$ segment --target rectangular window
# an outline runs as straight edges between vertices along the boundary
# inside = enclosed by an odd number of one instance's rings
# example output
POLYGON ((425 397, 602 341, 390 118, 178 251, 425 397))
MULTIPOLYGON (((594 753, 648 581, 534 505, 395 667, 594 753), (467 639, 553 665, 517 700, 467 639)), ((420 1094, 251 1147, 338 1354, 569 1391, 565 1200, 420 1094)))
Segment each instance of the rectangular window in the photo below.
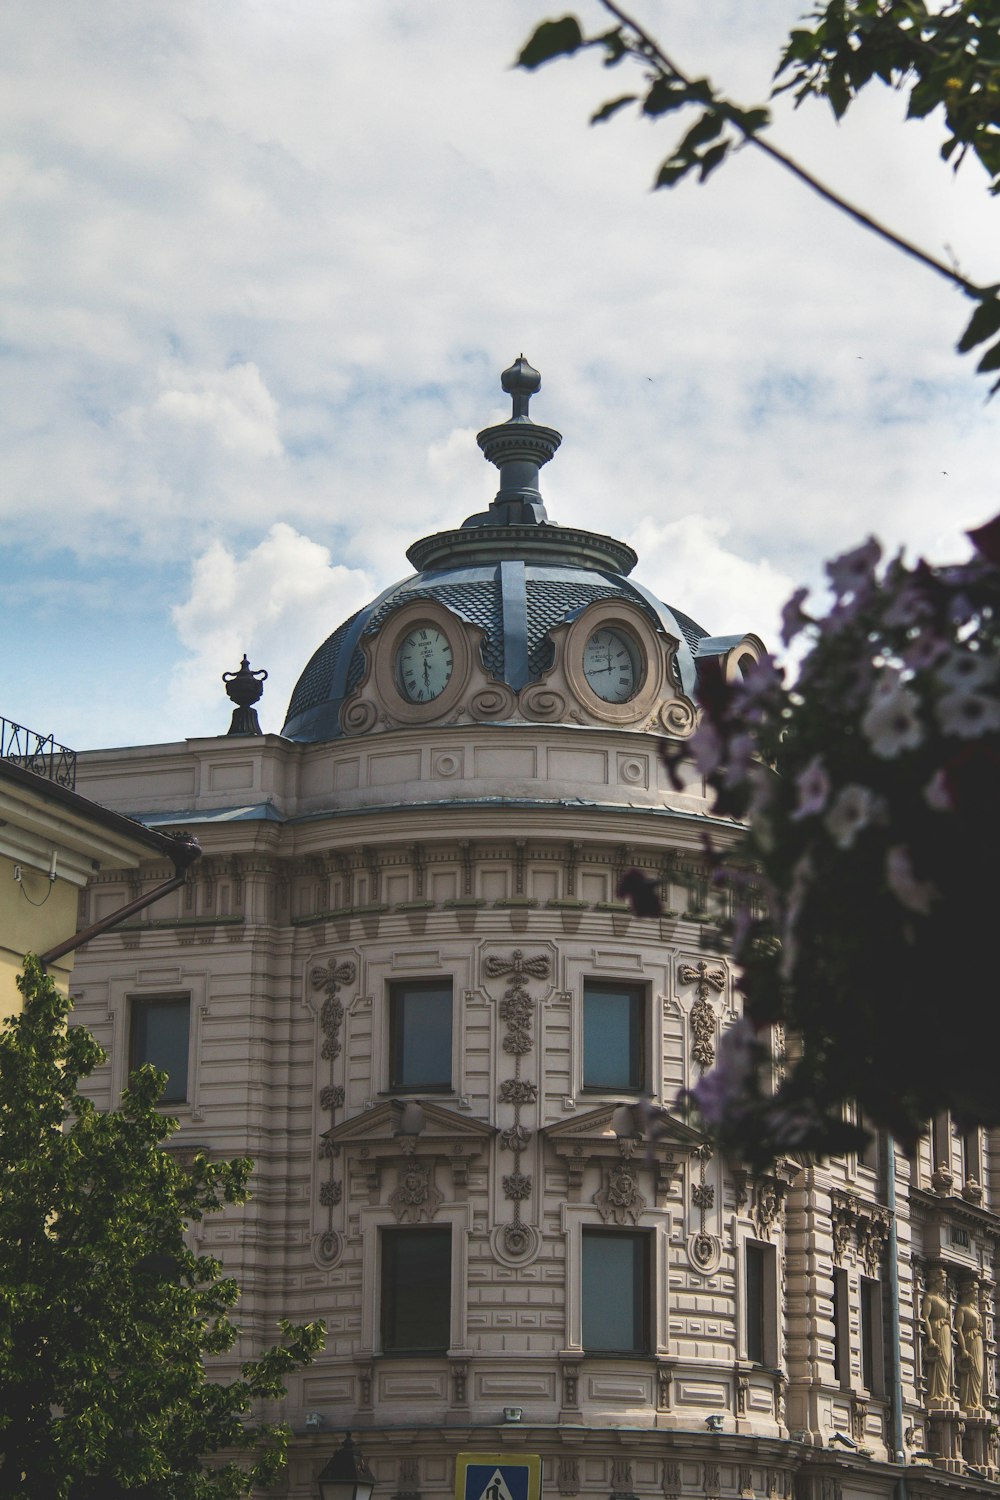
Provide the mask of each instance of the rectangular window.
POLYGON ((390 986, 390 1089, 449 1091, 452 1087, 452 1022, 453 1012, 452 983, 450 979, 393 982, 390 986))
POLYGON ((382 1348, 385 1353, 406 1354, 445 1354, 450 1344, 451 1273, 451 1231, 447 1227, 382 1230, 381 1318, 382 1348))
POLYGON ((850 1388, 850 1343, 848 1274, 846 1270, 836 1267, 833 1272, 832 1297, 833 1334, 834 1341, 833 1348, 835 1377, 842 1388, 850 1388))
POLYGON ((583 1088, 638 1092, 644 1087, 643 1024, 645 1005, 644 987, 599 980, 586 980, 584 984, 584 1041, 583 1088))
POLYGON ((186 1101, 188 1094, 188 1070, 190 1023, 190 999, 186 996, 132 998, 131 1004, 130 1070, 149 1063, 166 1072, 169 1078, 161 1102, 174 1103, 186 1101))
POLYGON ((650 1266, 648 1233, 595 1229, 582 1230, 582 1324, 584 1349, 590 1352, 643 1353, 648 1351, 650 1338, 650 1266))
POLYGON ((744 1246, 745 1329, 747 1357, 753 1363, 773 1367, 777 1366, 776 1303, 776 1260, 773 1246, 749 1239, 744 1246))
POLYGON ((765 1364, 765 1276, 766 1266, 763 1247, 754 1243, 747 1243, 745 1271, 746 1287, 746 1323, 747 1357, 750 1361, 760 1364, 765 1364))
POLYGON ((866 1143, 858 1149, 857 1157, 859 1166, 877 1172, 880 1165, 880 1135, 878 1129, 864 1111, 858 1110, 858 1122, 862 1128, 869 1132, 869 1137, 866 1143))
POLYGON ((884 1385, 881 1288, 880 1281, 871 1278, 860 1277, 860 1321, 862 1360, 862 1379, 867 1391, 874 1395, 882 1395, 884 1385))

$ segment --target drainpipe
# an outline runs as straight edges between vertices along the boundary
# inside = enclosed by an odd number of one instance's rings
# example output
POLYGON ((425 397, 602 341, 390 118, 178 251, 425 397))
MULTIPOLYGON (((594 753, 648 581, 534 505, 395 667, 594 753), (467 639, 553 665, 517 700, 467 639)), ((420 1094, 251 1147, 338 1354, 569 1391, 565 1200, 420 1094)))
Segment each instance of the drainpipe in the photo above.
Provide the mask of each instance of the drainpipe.
POLYGON ((195 839, 177 840, 171 856, 175 869, 175 876, 62 942, 38 957, 40 964, 44 968, 96 937, 117 926, 125 920, 150 906, 164 896, 184 885, 189 867, 201 856, 202 849, 195 839))
POLYGON ((896 1182, 895 1143, 892 1133, 886 1133, 886 1205, 889 1211, 888 1273, 890 1313, 890 1342, 892 1354, 891 1398, 892 1404, 892 1439, 894 1462, 901 1467, 896 1484, 896 1500, 907 1500, 908 1492, 905 1470, 906 1459, 903 1432, 903 1402, 901 1356, 901 1336, 897 1226, 896 1217, 896 1182))

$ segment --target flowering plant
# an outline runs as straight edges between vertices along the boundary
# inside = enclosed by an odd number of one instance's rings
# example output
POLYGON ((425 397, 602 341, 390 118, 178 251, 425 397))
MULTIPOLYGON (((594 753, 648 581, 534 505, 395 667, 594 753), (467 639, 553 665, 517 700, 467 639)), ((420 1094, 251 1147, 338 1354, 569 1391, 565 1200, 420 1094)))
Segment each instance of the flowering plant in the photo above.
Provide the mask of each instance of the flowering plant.
POLYGON ((875 539, 826 565, 834 602, 825 614, 807 612, 807 590, 797 592, 783 611, 783 643, 804 637, 808 644, 794 682, 767 656, 735 684, 711 675, 702 682, 702 719, 688 746, 712 790, 715 812, 745 824, 736 848, 714 855, 717 883, 729 893, 729 946, 742 971, 746 1019, 723 1041, 718 1064, 692 1090, 693 1102, 724 1144, 759 1162, 791 1148, 840 1152, 865 1134, 848 1120, 847 1100, 911 1149, 932 1115, 948 1109, 960 1123, 1000 1124, 1000 1006, 995 988, 998 853, 1000 846, 1000 517, 971 536, 976 549, 971 561, 955 566, 907 565, 900 555, 883 566, 875 539), (790 1058, 772 1063, 769 1028, 788 1032, 790 1058))

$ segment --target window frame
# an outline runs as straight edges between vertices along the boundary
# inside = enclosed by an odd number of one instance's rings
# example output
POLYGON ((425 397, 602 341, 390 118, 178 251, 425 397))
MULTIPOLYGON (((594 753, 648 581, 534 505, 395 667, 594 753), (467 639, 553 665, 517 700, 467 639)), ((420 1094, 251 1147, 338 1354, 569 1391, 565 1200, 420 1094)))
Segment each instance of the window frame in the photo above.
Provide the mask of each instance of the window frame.
POLYGON ((747 1236, 743 1242, 741 1287, 742 1299, 741 1331, 745 1356, 749 1362, 761 1368, 774 1369, 779 1365, 778 1301, 778 1269, 776 1247, 768 1242, 747 1236), (751 1340, 751 1322, 752 1302, 756 1302, 758 1310, 754 1314, 758 1339, 751 1340), (751 1291, 751 1279, 758 1281, 757 1287, 751 1291))
POLYGON ((841 1389, 851 1389, 850 1296, 849 1274, 846 1268, 834 1266, 832 1274, 831 1303, 833 1330, 833 1362, 835 1378, 841 1389))
POLYGON ((450 1223, 417 1226, 393 1224, 380 1226, 378 1232, 379 1263, 378 1286, 378 1315, 379 1349, 384 1356, 398 1358, 429 1358, 446 1356, 451 1346, 452 1336, 452 1317, 455 1282, 454 1236, 450 1223), (433 1239, 447 1252, 446 1285, 437 1288, 438 1292, 444 1291, 444 1321, 441 1331, 445 1336, 443 1341, 419 1346, 397 1342, 398 1318, 397 1300, 403 1295, 398 1286, 399 1276, 393 1278, 402 1245, 416 1243, 419 1236, 427 1244, 433 1239))
POLYGON ((387 981, 387 1063, 388 1089, 389 1093, 450 1094, 455 1093, 455 1038, 456 1026, 454 977, 449 975, 413 978, 392 978, 387 981), (449 991, 449 1032, 447 1052, 448 1079, 442 1082, 408 1081, 402 1074, 402 1052, 405 1045, 403 1038, 405 1029, 404 1004, 407 995, 425 993, 440 992, 449 991))
POLYGON ((594 1357, 629 1358, 648 1358, 655 1345, 653 1263, 653 1232, 648 1229, 626 1229, 584 1224, 580 1230, 580 1344, 585 1354, 594 1357), (585 1293, 587 1249, 588 1244, 595 1244, 601 1240, 631 1241, 633 1252, 632 1321, 631 1347, 589 1345, 586 1336, 586 1311, 585 1293))
POLYGON ((193 1010, 191 993, 187 991, 149 994, 133 994, 128 997, 128 1035, 126 1080, 137 1068, 149 1063, 167 1073, 168 1082, 164 1093, 158 1102, 160 1106, 190 1105, 192 1101, 193 1085, 192 1045, 193 1037, 193 1010), (146 1016, 155 1006, 177 1011, 184 1010, 186 1019, 184 1048, 185 1056, 185 1069, 182 1093, 171 1093, 170 1072, 152 1057, 139 1055, 140 1018, 146 1016))
POLYGON ((862 1384, 870 1396, 877 1398, 885 1395, 884 1312, 881 1280, 861 1274, 859 1278, 859 1319, 862 1384))
POLYGON ((648 1091, 649 1053, 647 1034, 650 1009, 649 999, 650 989, 648 982, 589 974, 582 982, 581 1033, 581 1094, 639 1095, 648 1091), (628 1082, 588 1081, 587 1020, 588 992, 602 991, 607 992, 619 992, 629 996, 631 1009, 630 1069, 628 1082))

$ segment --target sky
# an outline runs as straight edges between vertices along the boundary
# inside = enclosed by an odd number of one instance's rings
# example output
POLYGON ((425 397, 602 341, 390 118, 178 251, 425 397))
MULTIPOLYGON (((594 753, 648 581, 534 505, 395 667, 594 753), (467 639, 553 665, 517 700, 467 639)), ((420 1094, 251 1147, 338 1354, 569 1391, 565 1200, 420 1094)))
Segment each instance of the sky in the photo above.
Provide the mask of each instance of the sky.
MULTIPOLYGON (((753 631, 776 645, 779 607, 797 585, 822 586, 823 560, 877 533, 886 548, 946 561, 968 555, 962 532, 995 514, 997 401, 954 348, 970 309, 944 281, 857 228, 752 149, 740 152, 705 184, 649 190, 680 131, 675 118, 587 123, 599 104, 638 83, 589 54, 526 73, 510 65, 538 21, 564 12, 562 0, 6 0, 0 12, 0 579, 3 627, 0 714, 80 749, 224 734, 232 711, 219 679, 246 654, 270 674, 259 710, 264 730, 279 732, 296 678, 323 638, 386 585, 411 573, 406 546, 483 508, 497 488, 474 434, 510 414, 498 375, 521 351, 543 374, 531 415, 563 433, 563 446, 541 477, 550 519, 623 537, 641 554, 635 578, 717 634, 753 631)), ((840 192, 974 279, 999 280, 998 209, 975 162, 956 175, 938 159, 942 121, 904 122, 905 100, 879 85, 837 126, 822 103, 778 107, 772 138, 840 192)), ((746 105, 765 101, 781 42, 804 8, 800 0, 637 0, 635 12, 678 59, 746 105)), ((588 30, 608 24, 596 0, 575 7, 588 30)))

